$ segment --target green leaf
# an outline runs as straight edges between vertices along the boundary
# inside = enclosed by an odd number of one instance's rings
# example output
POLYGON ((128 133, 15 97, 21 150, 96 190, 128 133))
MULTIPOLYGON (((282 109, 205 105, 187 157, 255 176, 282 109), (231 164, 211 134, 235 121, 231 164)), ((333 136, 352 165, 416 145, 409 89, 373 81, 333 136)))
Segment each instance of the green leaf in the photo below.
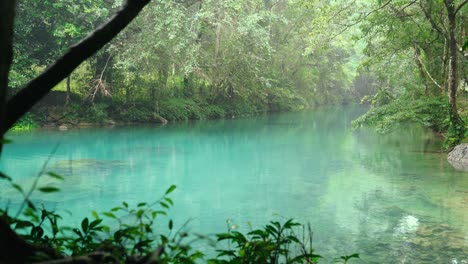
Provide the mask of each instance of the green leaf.
POLYGON ((172 231, 173 225, 173 223, 172 218, 169 222, 168 226, 170 231, 171 229, 172 231))
POLYGON ((164 211, 154 211, 154 213, 163 215, 167 215, 168 214, 164 211))
POLYGON ((166 190, 165 195, 167 195, 174 191, 176 189, 176 185, 172 185, 166 190))
POLYGON ((219 233, 221 234, 216 234, 216 235, 218 239, 218 241, 229 239, 233 239, 235 237, 232 234, 228 233, 219 233))
POLYGON ((21 186, 15 183, 12 183, 12 187, 17 190, 21 193, 23 193, 23 190, 21 186))
POLYGON ((4 144, 3 145, 12 143, 14 141, 5 138, 1 138, 0 140, 0 144, 4 144))
POLYGON ((144 202, 141 203, 139 203, 138 202, 137 207, 142 207, 148 204, 144 202))
POLYGON ((109 212, 104 212, 103 215, 108 216, 106 217, 117 219, 117 217, 113 214, 109 212))
POLYGON ((100 219, 99 216, 97 212, 93 210, 92 212, 92 216, 97 220, 100 219))
POLYGON ((113 208, 109 211, 114 212, 121 210, 123 210, 123 208, 119 207, 115 207, 113 208))
POLYGON ((88 229, 89 222, 88 218, 84 218, 82 222, 81 223, 81 227, 84 233, 87 233, 88 229))
POLYGON ((27 204, 29 208, 35 211, 36 209, 35 205, 29 200, 27 200, 27 204))
POLYGON ((19 220, 16 222, 15 229, 20 229, 34 226, 34 224, 28 221, 23 221, 19 220))
POLYGON ((55 179, 62 180, 63 182, 64 178, 64 177, 56 173, 52 172, 48 172, 47 175, 55 179))
POLYGON ((2 172, 0 172, 0 179, 4 179, 11 182, 12 180, 13 179, 2 172))
POLYGON ((60 189, 56 187, 50 186, 44 186, 46 187, 41 187, 37 189, 41 192, 48 193, 56 192, 60 191, 60 189))
POLYGON ((165 208, 169 209, 170 208, 168 204, 164 202, 160 202, 160 205, 165 208))
POLYGON ((164 200, 168 202, 172 207, 174 204, 172 200, 173 199, 171 199, 167 197, 165 197, 164 200))

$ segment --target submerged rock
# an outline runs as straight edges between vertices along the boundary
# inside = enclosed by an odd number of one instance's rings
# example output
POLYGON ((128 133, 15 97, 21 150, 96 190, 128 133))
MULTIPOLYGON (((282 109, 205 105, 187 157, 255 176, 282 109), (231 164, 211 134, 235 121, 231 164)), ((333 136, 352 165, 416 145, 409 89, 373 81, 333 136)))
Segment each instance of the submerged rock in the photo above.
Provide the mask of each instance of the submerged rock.
POLYGON ((420 224, 418 218, 415 217, 411 215, 409 215, 402 217, 399 222, 397 228, 396 226, 396 231, 399 233, 412 233, 418 230, 418 228, 420 224))
POLYGON ((447 158, 449 162, 455 169, 468 172, 468 142, 463 144, 458 145, 448 154, 448 158, 447 158))

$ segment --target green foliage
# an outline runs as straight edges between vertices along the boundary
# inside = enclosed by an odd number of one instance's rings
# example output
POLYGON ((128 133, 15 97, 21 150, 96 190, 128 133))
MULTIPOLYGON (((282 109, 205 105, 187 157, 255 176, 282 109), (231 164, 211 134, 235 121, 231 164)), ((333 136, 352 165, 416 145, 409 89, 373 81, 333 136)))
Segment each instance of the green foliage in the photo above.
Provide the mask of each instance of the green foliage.
POLYGON ((152 110, 148 107, 144 106, 140 106, 130 105, 132 106, 124 107, 117 107, 113 112, 115 113, 115 117, 117 117, 117 120, 124 120, 128 122, 148 123, 154 121, 154 116, 153 118, 152 110))
POLYGON ((161 103, 160 108, 160 115, 170 121, 183 121, 191 119, 203 119, 203 112, 201 108, 195 101, 191 99, 177 98, 172 98, 161 103))
POLYGON ((272 221, 262 229, 256 229, 251 231, 246 234, 230 229, 228 233, 217 234, 218 241, 228 241, 229 249, 219 249, 217 259, 212 259, 208 262, 213 264, 224 263, 249 263, 253 264, 258 263, 272 264, 277 263, 316 263, 321 256, 313 253, 315 252, 311 247, 311 233, 307 234, 310 240, 308 244, 301 240, 295 232, 297 228, 302 227, 302 232, 306 232, 302 225, 290 219, 282 224, 276 221, 272 221))
POLYGON ((258 114, 267 112, 267 104, 257 101, 256 100, 257 104, 252 102, 253 98, 248 99, 240 96, 234 98, 230 100, 224 101, 222 104, 225 111, 227 117, 237 117, 250 116, 258 114))
POLYGON ((202 106, 203 108, 204 116, 208 119, 215 119, 224 118, 226 113, 225 112, 225 111, 222 107, 217 105, 208 104, 204 106, 202 106))
POLYGON ((306 99, 292 91, 287 89, 282 88, 273 89, 269 92, 268 96, 269 102, 269 111, 292 111, 301 110, 307 108, 308 106, 306 99))
POLYGON ((34 118, 33 114, 29 113, 28 113, 25 115, 16 123, 15 124, 11 130, 12 131, 25 131, 32 130, 38 127, 38 125, 34 118))
POLYGON ((449 107, 449 115, 448 119, 449 125, 448 129, 445 135, 444 148, 447 149, 453 147, 462 141, 466 136, 466 129, 465 124, 463 120, 460 116, 454 114, 452 109, 453 108, 449 107))
POLYGON ((401 97, 387 104, 371 107, 366 114, 353 121, 353 127, 356 128, 364 126, 370 126, 375 128, 377 132, 386 133, 402 124, 409 123, 418 123, 424 126, 429 127, 437 131, 445 131, 448 127, 449 123, 447 118, 448 106, 443 97, 433 97, 414 99, 410 97, 401 97))
POLYGON ((97 104, 93 104, 87 109, 86 114, 86 118, 91 121, 94 122, 99 123, 103 123, 106 119, 110 118, 108 116, 108 110, 109 106, 107 104, 103 103, 95 103, 97 104))
MULTIPOLYGON (((164 261, 160 263, 193 263, 204 255, 184 242, 190 236, 181 229, 173 233, 173 220, 167 220, 168 232, 161 232, 155 225, 155 221, 163 222, 174 202, 167 196, 177 188, 173 185, 168 188, 162 197, 153 203, 140 203, 132 207, 128 203, 124 202, 120 205, 100 214, 93 211, 91 218, 85 217, 78 228, 59 225, 62 217, 58 214, 43 207, 38 209, 27 197, 27 207, 22 213, 15 216, 10 215, 8 208, 0 209, 0 215, 6 218, 11 227, 26 241, 32 244, 44 246, 53 249, 61 254, 77 256, 103 251, 112 259, 119 262, 129 262, 141 260, 146 256, 152 254, 156 248, 165 248, 159 257, 164 261)), ((13 183, 11 178, 0 173, 0 179, 9 181, 18 192, 25 193, 20 186, 13 183)), ((48 193, 58 191, 55 187, 48 186, 37 188, 41 192, 48 193)), ((45 256, 37 255, 32 261, 44 260, 45 256)), ((56 178, 62 176, 52 173, 47 174, 56 178)))
MULTIPOLYGON (((186 223, 176 231, 174 227, 174 221, 167 218, 167 212, 175 204, 169 196, 176 189, 175 185, 170 186, 159 199, 152 203, 141 202, 133 206, 125 202, 107 211, 100 213, 93 211, 91 217, 84 217, 78 227, 61 226, 62 216, 43 207, 38 208, 32 201, 30 196, 35 189, 43 175, 58 181, 65 179, 60 175, 52 172, 45 173, 42 171, 37 177, 33 186, 27 192, 7 175, 0 173, 0 179, 9 182, 11 186, 24 196, 25 209, 21 206, 18 212, 14 215, 10 212, 8 207, 0 209, 0 215, 23 240, 31 244, 51 249, 58 253, 58 259, 67 256, 100 255, 102 259, 112 263, 143 263, 149 259, 157 258, 160 263, 199 263, 203 261, 214 264, 221 263, 306 263, 313 264, 318 262, 320 255, 315 254, 312 248, 312 234, 310 226, 306 227, 290 219, 283 223, 272 221, 261 229, 256 229, 243 233, 233 230, 237 228, 228 220, 228 233, 217 234, 216 239, 221 246, 217 247, 218 256, 214 257, 208 257, 198 249, 193 248, 192 243, 197 240, 210 241, 208 236, 189 234, 184 230, 186 223), (161 227, 161 222, 166 222, 167 229, 161 227)), ((50 260, 51 256, 38 253, 33 255, 28 261, 35 262, 50 260)), ((60 190, 50 185, 36 188, 39 192, 48 193, 60 190)), ((346 264, 350 258, 360 258, 357 253, 349 256, 343 256, 338 259, 346 264)))

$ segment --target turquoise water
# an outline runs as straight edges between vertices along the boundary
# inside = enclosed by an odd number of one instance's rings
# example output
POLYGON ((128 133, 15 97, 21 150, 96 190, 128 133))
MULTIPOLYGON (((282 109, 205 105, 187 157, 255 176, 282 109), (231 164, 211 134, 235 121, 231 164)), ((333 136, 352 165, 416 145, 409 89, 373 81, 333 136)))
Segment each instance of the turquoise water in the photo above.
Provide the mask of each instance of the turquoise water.
MULTIPOLYGON (((61 143, 49 163, 48 170, 63 174, 66 179, 60 186, 63 192, 49 195, 35 193, 35 199, 50 208, 73 213, 74 218, 64 219, 68 223, 77 223, 92 210, 101 211, 107 210, 125 201, 134 204, 141 201, 154 201, 173 183, 178 188, 171 196, 176 203, 170 214, 179 226, 190 218, 190 231, 208 234, 226 231, 226 220, 230 219, 246 231, 248 221, 256 228, 273 219, 294 218, 304 223, 310 222, 314 233, 314 246, 318 253, 326 257, 325 263, 332 262, 333 257, 358 252, 362 255, 362 263, 449 263, 468 259, 468 173, 455 171, 446 161, 446 156, 436 152, 442 143, 431 132, 423 129, 404 127, 389 135, 382 136, 369 131, 351 131, 350 122, 364 111, 358 108, 330 108, 298 113, 289 113, 253 118, 171 124, 164 126, 149 126, 85 129, 65 131, 38 131, 8 136, 16 142, 6 146, 0 166, 19 183, 26 186, 32 182, 56 144, 61 143)), ((17 205, 20 197, 4 183, 0 182, 0 205, 10 202, 11 206, 17 205)), ((52 181, 44 178, 44 185, 52 181)))

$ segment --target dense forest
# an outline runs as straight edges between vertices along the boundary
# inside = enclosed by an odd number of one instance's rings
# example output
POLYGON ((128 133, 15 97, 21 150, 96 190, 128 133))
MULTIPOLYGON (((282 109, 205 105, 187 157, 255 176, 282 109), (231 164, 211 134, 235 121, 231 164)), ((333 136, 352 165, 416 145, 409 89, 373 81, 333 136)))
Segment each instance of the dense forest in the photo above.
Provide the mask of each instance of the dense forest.
MULTIPOLYGON (((12 143, 3 137, 7 132, 31 130, 41 127, 51 127, 63 130, 92 126, 109 126, 209 119, 227 119, 332 106, 363 104, 367 111, 352 122, 353 129, 370 127, 383 134, 413 123, 428 128, 444 138, 443 149, 448 150, 460 143, 466 143, 468 136, 468 0, 262 0, 164 0, 152 1, 46 0, 42 1, 5 1, 0 4, 0 119, 1 145, 12 143)), ((154 224, 174 203, 168 196, 177 188, 173 184, 155 204, 139 203, 134 208, 126 202, 104 213, 93 212, 94 220, 82 219, 80 228, 63 228, 70 236, 59 238, 58 214, 34 203, 31 197, 32 192, 53 193, 60 191, 55 187, 38 187, 39 178, 44 176, 61 181, 65 177, 54 172, 45 172, 49 157, 28 191, 10 176, 0 172, 0 178, 21 194, 23 200, 16 215, 12 215, 8 207, 0 209, 0 262, 46 261, 50 263, 119 263, 197 263, 203 259, 211 263, 315 263, 322 257, 314 253, 311 228, 291 220, 280 222, 272 221, 262 229, 253 229, 247 233, 238 232, 229 226, 229 233, 216 234, 217 241, 228 241, 228 249, 219 249, 217 257, 208 259, 195 247, 181 243, 189 235, 179 230, 171 237, 155 234, 154 224), (102 223, 104 217, 118 221, 117 231, 102 223), (129 215, 136 219, 133 226, 119 220, 129 215), (81 256, 73 260, 65 255, 81 256), (47 222, 51 230, 44 230, 47 222)), ((359 258, 359 253, 338 257, 343 263, 359 258)), ((409 215, 405 221, 420 224, 409 215)), ((167 226, 172 233, 174 225, 171 219, 167 226)), ((96 161, 82 160, 86 165, 96 161)), ((200 235, 195 240, 208 238, 200 235)))
MULTIPOLYGON (((463 122, 458 115, 465 115, 466 65, 466 9, 463 1, 318 1, 159 1, 151 2, 134 22, 103 49, 84 63, 57 86, 51 94, 24 119, 19 127, 46 123, 76 125, 80 123, 148 122, 233 117, 277 111, 295 110, 324 105, 367 103, 377 107, 356 122, 356 126, 366 123, 377 125, 382 132, 400 121, 418 122, 444 133, 453 124, 449 139, 457 143, 463 136, 463 122), (460 98, 461 107, 457 106, 457 93, 460 98)), ((120 5, 119 1, 45 1, 32 4, 20 2, 17 9, 14 40, 14 61, 10 75, 10 86, 14 90, 39 73, 70 46, 106 20, 120 5)))

